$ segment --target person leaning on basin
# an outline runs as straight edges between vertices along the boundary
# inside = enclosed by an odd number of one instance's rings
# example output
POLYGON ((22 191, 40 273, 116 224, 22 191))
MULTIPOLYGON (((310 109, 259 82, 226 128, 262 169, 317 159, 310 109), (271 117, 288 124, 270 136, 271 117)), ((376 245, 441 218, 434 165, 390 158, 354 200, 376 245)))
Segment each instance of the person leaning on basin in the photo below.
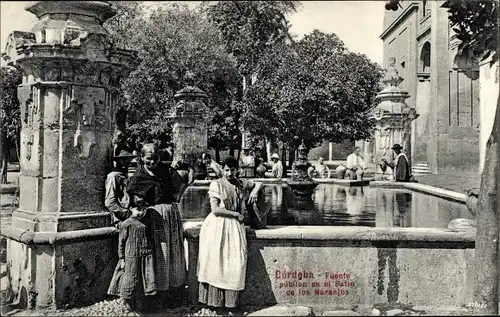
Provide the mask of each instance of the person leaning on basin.
POLYGON ((394 152, 396 154, 396 158, 392 161, 387 160, 385 157, 381 159, 382 163, 380 166, 385 173, 386 166, 393 168, 393 173, 394 181, 399 182, 406 182, 415 181, 411 173, 411 168, 408 159, 404 153, 402 152, 403 148, 398 144, 394 144, 392 148, 391 148, 394 152))
POLYGON ((330 178, 331 174, 330 169, 324 164, 324 160, 323 156, 318 158, 318 162, 315 166, 315 176, 317 176, 320 178, 330 178))
POLYGON ((361 148, 357 146, 356 146, 353 153, 352 153, 347 157, 346 168, 346 173, 350 180, 362 180, 364 173, 366 169, 367 168, 363 157, 360 153, 361 152, 361 148))
POLYGON ((165 148, 163 149, 159 149, 160 162, 164 163, 162 164, 172 165, 174 156, 174 144, 171 142, 167 142, 165 148))
POLYGON ((247 211, 252 208, 263 220, 270 206, 265 203, 265 195, 261 195, 263 183, 237 178, 238 162, 235 158, 230 156, 223 163, 223 177, 213 181, 210 185, 208 193, 212 212, 205 218, 199 234, 199 249, 197 271, 197 277, 199 284, 199 302, 210 307, 223 308, 231 310, 237 307, 238 294, 245 288, 245 278, 247 266, 247 243, 242 204, 246 204, 247 211))
POLYGON ((283 176, 283 166, 278 153, 273 153, 271 157, 271 159, 272 163, 268 163, 264 162, 261 164, 267 169, 271 169, 271 177, 274 178, 281 179, 283 176))
POLYGON ((214 161, 208 153, 203 153, 202 156, 203 163, 206 165, 207 169, 210 168, 215 174, 216 178, 219 178, 223 176, 223 169, 221 165, 214 161))
POLYGON ((242 148, 242 153, 239 160, 240 172, 239 177, 244 178, 254 178, 255 176, 255 156, 250 153, 250 149, 248 148, 242 148))
MULTIPOLYGON (((147 249, 135 250, 141 253, 152 252, 154 267, 154 273, 148 272, 149 278, 154 279, 155 288, 149 290, 148 295, 157 294, 148 305, 144 302, 141 306, 146 309, 157 307, 169 308, 183 303, 183 298, 185 287, 186 269, 184 253, 182 220, 177 206, 183 193, 192 181, 189 171, 181 169, 176 170, 171 166, 161 162, 158 147, 154 144, 145 144, 142 148, 138 162, 139 166, 137 170, 130 180, 127 189, 130 200, 129 208, 135 208, 139 213, 144 212, 151 223, 151 229, 147 236, 150 240, 146 245, 147 249)), ((121 282, 121 275, 126 277, 128 273, 126 263, 123 267, 117 266, 108 291, 108 295, 130 295, 120 293, 124 286, 121 282)), ((137 280, 129 285, 135 287, 137 280)), ((134 274, 133 279, 140 278, 134 274)), ((134 249, 140 246, 135 244, 134 249)), ((127 257, 124 253, 120 255, 127 257)))
POLYGON ((274 153, 271 157, 272 164, 271 167, 271 173, 273 178, 276 178, 281 179, 283 176, 283 166, 281 161, 280 160, 278 153, 274 153))
POLYGON ((105 207, 111 212, 112 218, 112 224, 116 226, 128 217, 129 197, 126 190, 128 182, 128 168, 131 161, 137 156, 124 150, 121 150, 119 154, 113 157, 113 170, 107 176, 105 184, 105 207))

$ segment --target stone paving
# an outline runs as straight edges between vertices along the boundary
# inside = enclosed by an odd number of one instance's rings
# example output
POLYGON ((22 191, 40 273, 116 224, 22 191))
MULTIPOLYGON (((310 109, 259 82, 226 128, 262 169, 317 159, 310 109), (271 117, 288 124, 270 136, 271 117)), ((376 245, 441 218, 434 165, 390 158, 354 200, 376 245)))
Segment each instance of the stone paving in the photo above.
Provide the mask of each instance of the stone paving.
POLYGON ((378 305, 377 308, 366 308, 342 309, 332 310, 316 309, 304 306, 286 305, 278 305, 270 307, 261 308, 257 307, 243 307, 239 310, 232 313, 225 311, 216 311, 198 306, 194 305, 173 309, 166 309, 158 311, 145 313, 128 311, 124 306, 122 300, 118 299, 106 300, 90 306, 65 310, 51 311, 13 311, 7 314, 9 316, 463 316, 470 315, 471 311, 464 308, 448 307, 439 307, 409 306, 395 304, 391 307, 387 305, 378 305))
POLYGON ((258 308, 252 307, 242 307, 242 309, 233 313, 228 312, 211 310, 197 305, 191 305, 173 309, 166 309, 150 312, 131 311, 127 310, 122 300, 120 299, 113 299, 111 300, 105 300, 90 306, 63 310, 48 310, 44 311, 40 310, 35 310, 31 311, 25 310, 12 311, 6 314, 9 316, 245 316, 258 310, 258 308))

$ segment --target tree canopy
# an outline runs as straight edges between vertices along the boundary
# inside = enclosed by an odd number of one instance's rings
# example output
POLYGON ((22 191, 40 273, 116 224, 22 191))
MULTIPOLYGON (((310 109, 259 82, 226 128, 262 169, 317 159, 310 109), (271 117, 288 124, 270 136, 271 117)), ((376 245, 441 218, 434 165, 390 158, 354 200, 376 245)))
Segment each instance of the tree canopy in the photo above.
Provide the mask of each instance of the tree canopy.
POLYGON ((142 63, 122 84, 125 97, 123 101, 128 112, 128 133, 134 143, 156 140, 162 142, 170 140, 171 126, 168 117, 175 103, 174 96, 175 92, 183 88, 185 84, 183 78, 187 71, 194 72, 198 86, 209 95, 211 111, 209 135, 211 142, 229 146, 233 139, 225 136, 239 133, 232 120, 235 111, 234 96, 238 94, 239 75, 235 67, 235 60, 227 53, 216 28, 212 26, 202 14, 183 5, 166 4, 147 12, 136 6, 127 10, 135 13, 127 13, 136 21, 124 23, 115 21, 107 26, 117 43, 123 40, 122 35, 127 41, 124 46, 133 44, 133 49, 138 50, 142 63))
POLYGON ((460 41, 458 54, 473 58, 477 60, 483 60, 492 57, 493 62, 499 60, 498 50, 499 48, 498 35, 500 31, 498 23, 498 1, 447 0, 442 6, 448 9, 450 22, 457 37, 460 41))
POLYGON ((348 51, 341 40, 334 34, 327 34, 315 30, 293 45, 281 45, 275 49, 267 51, 257 69, 257 82, 249 88, 247 99, 250 110, 244 121, 246 127, 257 137, 264 135, 275 138, 296 148, 302 140, 310 148, 326 140, 333 141, 341 141, 345 139, 357 140, 366 138, 371 135, 374 122, 370 117, 370 111, 374 105, 374 98, 378 92, 379 82, 382 75, 382 69, 363 55, 348 51))
POLYGON ((295 12, 300 5, 300 1, 205 1, 202 8, 207 15, 210 21, 220 30, 227 52, 232 54, 237 59, 239 72, 244 76, 251 75, 264 51, 276 44, 291 38, 289 34, 289 30, 290 26, 285 14, 295 12))

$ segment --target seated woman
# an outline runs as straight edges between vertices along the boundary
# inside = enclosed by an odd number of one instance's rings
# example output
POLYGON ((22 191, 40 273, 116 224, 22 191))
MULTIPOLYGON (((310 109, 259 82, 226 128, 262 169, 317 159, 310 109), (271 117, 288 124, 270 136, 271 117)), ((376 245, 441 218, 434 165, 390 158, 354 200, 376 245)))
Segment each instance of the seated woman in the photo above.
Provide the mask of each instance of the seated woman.
POLYGON ((262 184, 246 180, 241 180, 237 178, 238 162, 234 157, 228 157, 223 164, 223 177, 212 182, 209 188, 209 193, 211 212, 206 218, 201 228, 199 250, 197 275, 199 283, 199 301, 209 306, 218 307, 235 308, 237 304, 238 293, 244 289, 247 259, 247 244, 245 227, 243 223, 242 203, 252 204, 257 201, 262 184))
POLYGON ((164 306, 172 306, 176 304, 182 304, 183 300, 180 296, 184 293, 184 287, 186 276, 186 269, 184 253, 183 234, 181 218, 177 205, 188 184, 188 178, 182 176, 169 165, 159 162, 160 157, 157 146, 153 144, 145 144, 142 148, 139 159, 139 166, 136 172, 131 178, 127 190, 131 200, 131 207, 135 207, 132 202, 140 201, 151 215, 153 226, 154 254, 156 289, 160 295, 159 299, 164 306))

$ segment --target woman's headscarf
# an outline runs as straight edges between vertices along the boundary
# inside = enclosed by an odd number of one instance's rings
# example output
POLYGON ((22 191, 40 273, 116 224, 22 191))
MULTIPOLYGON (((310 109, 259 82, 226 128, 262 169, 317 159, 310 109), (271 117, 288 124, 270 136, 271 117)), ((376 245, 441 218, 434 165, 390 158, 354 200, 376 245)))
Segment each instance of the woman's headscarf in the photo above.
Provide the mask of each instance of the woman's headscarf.
MULTIPOLYGON (((143 157, 149 153, 158 154, 158 148, 153 144, 145 144, 141 150, 141 155, 138 168, 136 172, 131 178, 127 190, 128 194, 132 197, 133 195, 143 198, 145 204, 151 206, 160 203, 170 203, 172 200, 170 192, 170 181, 168 176, 169 172, 169 167, 163 164, 159 163, 153 172, 154 175, 149 174, 144 166, 143 157)), ((134 204, 132 200, 130 204, 134 204)))

